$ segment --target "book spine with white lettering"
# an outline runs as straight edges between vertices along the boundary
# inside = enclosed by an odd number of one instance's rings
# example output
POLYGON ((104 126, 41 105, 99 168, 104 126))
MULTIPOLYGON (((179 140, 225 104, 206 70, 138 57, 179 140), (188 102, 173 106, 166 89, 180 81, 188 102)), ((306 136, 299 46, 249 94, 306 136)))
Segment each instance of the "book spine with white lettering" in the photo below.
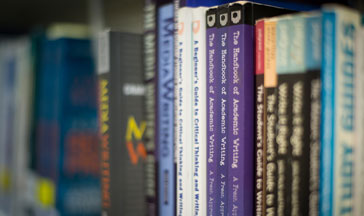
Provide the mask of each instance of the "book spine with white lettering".
POLYGON ((207 212, 207 202, 206 198, 207 180, 206 176, 207 152, 206 153, 207 145, 207 130, 206 112, 207 108, 206 103, 206 80, 207 80, 206 63, 206 8, 203 7, 193 8, 192 21, 192 38, 193 78, 193 83, 192 85, 193 91, 192 99, 193 145, 193 215, 201 215, 206 216, 207 212))
POLYGON ((253 215, 254 179, 254 110, 254 30, 254 26, 244 17, 248 17, 247 11, 252 9, 252 4, 234 4, 229 7, 228 45, 227 71, 226 69, 228 88, 227 94, 228 96, 227 104, 228 116, 227 120, 228 136, 228 182, 227 186, 228 192, 228 215, 236 216, 239 215, 253 215))
POLYGON ((266 180, 266 184, 264 185, 266 193, 264 198, 265 200, 265 205, 263 211, 263 215, 276 215, 277 197, 277 160, 276 135, 276 130, 277 118, 276 114, 277 104, 277 83, 276 60, 276 20, 265 20, 264 23, 264 102, 264 130, 263 153, 263 176, 266 180))
POLYGON ((359 133, 356 133, 355 146, 355 157, 354 164, 355 162, 354 181, 354 215, 359 216, 364 215, 364 190, 363 186, 364 172, 364 166, 361 164, 364 164, 364 148, 363 144, 364 136, 364 115, 363 111, 364 107, 364 85, 363 87, 364 79, 364 39, 364 29, 362 26, 358 31, 356 37, 356 44, 357 42, 356 50, 356 54, 355 61, 356 59, 355 74, 355 106, 356 112, 355 112, 357 120, 355 124, 356 129, 359 133))
POLYGON ((219 53, 218 70, 220 73, 218 77, 219 87, 218 92, 218 96, 219 100, 218 105, 220 107, 220 111, 218 115, 218 119, 220 127, 218 130, 220 140, 218 142, 219 161, 218 170, 218 189, 219 193, 218 198, 219 211, 220 215, 228 215, 228 191, 227 187, 228 179, 228 131, 229 131, 227 121, 228 123, 228 98, 227 94, 228 90, 228 35, 228 5, 223 5, 218 8, 217 13, 218 33, 219 53))
POLYGON ((255 215, 259 216, 263 216, 263 209, 265 201, 264 196, 265 193, 263 173, 263 149, 264 127, 264 76, 264 20, 260 20, 256 23, 255 34, 255 52, 256 56, 255 61, 255 195, 254 199, 255 215))
POLYGON ((173 4, 171 3, 158 7, 158 31, 157 35, 158 43, 158 50, 157 91, 157 107, 158 112, 157 125, 158 131, 157 136, 158 154, 159 162, 158 173, 160 174, 158 179, 159 197, 159 211, 161 215, 173 215, 175 211, 174 176, 174 126, 174 45, 174 35, 173 4))
POLYGON ((305 137, 305 143, 309 143, 308 152, 305 157, 308 165, 307 170, 309 177, 305 177, 306 185, 303 186, 308 193, 303 196, 307 196, 305 199, 308 205, 308 211, 305 212, 306 215, 317 216, 319 212, 318 209, 319 173, 320 139, 320 130, 321 84, 320 74, 321 60, 321 23, 322 21, 320 13, 305 18, 305 68, 305 99, 304 101, 305 105, 304 111, 305 115, 304 119, 305 137))
POLYGON ((192 208, 192 196, 193 170, 192 150, 193 146, 192 125, 192 50, 192 8, 184 7, 178 10, 178 26, 177 47, 178 51, 177 56, 178 60, 176 68, 176 94, 177 111, 176 122, 176 130, 175 137, 176 135, 177 179, 177 185, 176 183, 177 190, 176 194, 177 210, 177 216, 190 215, 193 213, 192 208))
POLYGON ((146 126, 144 139, 147 156, 146 156, 144 168, 145 190, 146 211, 149 216, 154 216, 158 215, 157 196, 158 192, 157 179, 158 168, 156 142, 155 136, 157 132, 155 126, 156 116, 155 112, 156 98, 156 50, 157 38, 156 31, 157 33, 156 24, 156 4, 154 0, 146 0, 144 10, 144 33, 143 37, 144 45, 143 43, 144 54, 143 58, 144 64, 144 83, 145 87, 144 114, 146 122, 146 126))
POLYGON ((220 138, 218 133, 220 126, 218 119, 219 113, 220 112, 219 105, 218 91, 220 85, 218 78, 220 74, 218 68, 219 55, 218 50, 219 45, 217 23, 217 8, 211 8, 206 13, 206 36, 207 76, 207 116, 207 192, 207 215, 210 216, 218 215, 219 210, 218 205, 218 193, 219 195, 218 184, 219 177, 217 169, 219 162, 219 156, 218 152, 220 138))
POLYGON ((323 8, 323 39, 322 74, 322 109, 321 164, 320 168, 321 172, 320 179, 320 215, 347 215, 353 213, 353 192, 354 148, 355 126, 354 91, 355 45, 355 35, 359 28, 360 18, 359 14, 354 10, 338 6, 328 6, 323 8))

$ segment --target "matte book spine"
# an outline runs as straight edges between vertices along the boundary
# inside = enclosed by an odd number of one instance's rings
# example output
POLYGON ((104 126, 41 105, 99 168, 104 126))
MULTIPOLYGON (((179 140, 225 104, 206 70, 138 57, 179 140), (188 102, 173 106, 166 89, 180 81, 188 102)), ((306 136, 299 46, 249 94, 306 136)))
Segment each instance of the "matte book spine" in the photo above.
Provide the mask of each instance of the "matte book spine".
POLYGON ((159 197, 159 210, 162 215, 173 215, 175 211, 174 176, 174 105, 174 42, 174 31, 173 8, 173 4, 171 3, 162 6, 158 8, 158 78, 157 90, 158 116, 157 121, 158 135, 157 142, 158 146, 159 168, 158 173, 160 174, 158 179, 159 197))
POLYGON ((153 216, 158 215, 157 196, 158 193, 157 188, 157 170, 158 166, 156 156, 155 126, 156 118, 155 112, 156 98, 156 46, 157 42, 156 33, 156 5, 154 0, 146 0, 144 11, 144 48, 144 81, 146 92, 145 90, 144 112, 146 123, 146 128, 144 140, 147 156, 145 160, 144 175, 145 173, 145 189, 146 211, 149 216, 153 216))
POLYGON ((176 196, 177 202, 177 216, 190 215, 193 213, 192 208, 192 177, 193 173, 192 154, 193 143, 192 130, 192 60, 192 8, 183 7, 178 10, 178 31, 177 42, 178 56, 176 84, 177 92, 176 98, 177 108, 176 125, 177 159, 177 192, 176 196))
POLYGON ((219 7, 217 12, 218 16, 218 43, 220 44, 218 52, 219 52, 219 56, 218 69, 220 73, 218 79, 218 81, 220 84, 218 91, 219 104, 220 110, 218 118, 219 124, 220 125, 219 132, 219 137, 220 137, 218 150, 219 154, 219 159, 218 174, 219 178, 218 182, 219 200, 219 215, 228 215, 228 191, 227 187, 228 179, 228 125, 228 94, 227 96, 228 88, 228 28, 227 28, 229 24, 228 19, 228 6, 224 5, 219 7))
POLYGON ((264 26, 264 102, 264 132, 263 155, 264 159, 263 166, 263 178, 265 174, 266 181, 265 190, 266 190, 265 203, 266 203, 263 215, 277 215, 277 174, 277 160, 276 135, 276 130, 277 118, 276 114, 277 102, 277 83, 276 60, 276 21, 265 21, 264 26))
POLYGON ((217 8, 212 8, 207 11, 206 16, 207 27, 206 32, 206 37, 207 75, 207 140, 208 138, 207 145, 207 215, 210 216, 218 215, 219 210, 218 205, 218 193, 219 195, 218 184, 219 177, 217 169, 219 163, 218 146, 220 138, 218 133, 220 126, 218 119, 219 113, 220 112, 219 105, 218 91, 220 88, 220 83, 218 82, 219 72, 218 67, 219 45, 217 23, 217 8))
POLYGON ((309 182, 308 186, 309 192, 308 196, 309 200, 308 215, 313 216, 317 216, 319 213, 318 209, 319 205, 318 199, 319 197, 319 167, 320 145, 320 128, 321 88, 320 70, 321 64, 321 43, 322 37, 321 33, 322 25, 321 26, 322 20, 321 14, 317 14, 310 17, 306 18, 305 25, 306 25, 305 36, 306 43, 305 54, 306 73, 305 90, 306 99, 304 103, 308 104, 309 115, 308 117, 309 121, 305 120, 305 127, 308 128, 306 134, 306 139, 308 139, 309 147, 309 182))
POLYGON ((321 150, 320 201, 320 215, 342 215, 353 214, 353 176, 354 164, 353 160, 355 129, 354 88, 355 48, 355 35, 359 27, 360 20, 359 15, 356 11, 342 7, 337 6, 324 8, 323 17, 323 46, 322 75, 323 84, 322 103, 322 130, 321 142, 322 146, 321 150))
POLYGON ((254 199, 255 203, 255 215, 262 216, 263 214, 265 191, 264 184, 265 186, 263 175, 263 149, 264 127, 264 20, 257 21, 255 32, 256 32, 255 43, 256 60, 255 75, 255 195, 254 199))
POLYGON ((206 82, 207 78, 206 67, 206 8, 202 7, 193 9, 192 19, 192 31, 193 39, 192 44, 193 70, 193 82, 192 86, 193 90, 192 102, 193 142, 193 215, 200 215, 205 216, 207 213, 206 187, 207 179, 206 166, 207 162, 206 158, 207 154, 206 150, 207 148, 207 130, 206 132, 207 125, 205 113, 207 109, 206 104, 206 82))
POLYGON ((239 215, 252 215, 253 211, 254 183, 253 184, 254 166, 254 140, 253 136, 254 132, 254 103, 254 64, 254 26, 245 22, 246 10, 251 10, 251 7, 245 9, 246 5, 234 4, 229 7, 228 45, 227 71, 228 95, 227 105, 228 111, 227 126, 228 130, 228 182, 227 186, 228 192, 228 215, 236 216, 239 215))
POLYGON ((109 46, 110 40, 108 32, 101 32, 98 42, 98 84, 99 98, 98 102, 99 114, 99 127, 101 143, 100 153, 101 167, 101 196, 102 212, 106 215, 110 215, 111 198, 110 195, 110 157, 107 156, 110 155, 110 111, 109 107, 110 95, 110 82, 109 75, 110 71, 109 67, 109 46))

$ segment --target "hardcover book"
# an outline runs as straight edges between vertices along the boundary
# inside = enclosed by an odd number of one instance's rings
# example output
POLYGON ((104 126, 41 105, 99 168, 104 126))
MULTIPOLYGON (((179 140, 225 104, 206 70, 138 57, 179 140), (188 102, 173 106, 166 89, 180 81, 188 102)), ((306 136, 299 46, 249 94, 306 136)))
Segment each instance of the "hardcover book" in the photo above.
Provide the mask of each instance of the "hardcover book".
POLYGON ((141 35, 106 30, 102 32, 99 40, 98 61, 99 91, 99 102, 101 145, 101 153, 102 211, 102 215, 145 215, 144 182, 144 161, 147 155, 143 140, 146 124, 143 118, 143 105, 144 91, 142 65, 139 63, 142 58, 142 39, 141 35))

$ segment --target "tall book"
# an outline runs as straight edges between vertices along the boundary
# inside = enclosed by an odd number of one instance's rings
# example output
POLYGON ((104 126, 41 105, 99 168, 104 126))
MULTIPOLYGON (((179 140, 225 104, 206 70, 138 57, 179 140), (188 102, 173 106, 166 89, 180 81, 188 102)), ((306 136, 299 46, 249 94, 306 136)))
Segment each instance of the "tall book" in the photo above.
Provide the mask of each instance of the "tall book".
POLYGON ((205 216, 207 213, 207 202, 206 198, 207 180, 206 176, 207 156, 207 134, 206 127, 207 129, 206 112, 207 108, 206 103, 206 82, 207 78, 206 65, 206 12, 207 8, 203 7, 193 8, 192 15, 192 43, 193 73, 192 86, 193 90, 192 99, 193 143, 193 215, 201 215, 205 216))
POLYGON ((63 215, 97 215, 100 211, 100 184, 99 180, 100 172, 97 124, 96 84, 94 74, 94 66, 91 49, 91 42, 86 39, 77 39, 65 37, 56 37, 51 39, 44 39, 40 70, 39 90, 37 112, 37 132, 36 136, 37 154, 37 171, 41 177, 49 179, 49 183, 40 194, 41 201, 51 204, 55 201, 55 205, 59 213, 63 215), (55 200, 53 196, 55 190, 55 200))
POLYGON ((218 7, 217 12, 217 16, 218 38, 217 40, 219 44, 218 48, 218 62, 217 66, 220 73, 217 80, 219 88, 217 92, 219 110, 218 117, 218 138, 219 136, 218 145, 218 156, 219 160, 218 173, 218 200, 219 212, 216 213, 224 216, 228 214, 228 169, 228 130, 229 132, 228 123, 228 64, 228 28, 229 22, 228 5, 223 5, 218 7))
POLYGON ((177 58, 175 82, 176 94, 176 114, 175 119, 176 123, 175 128, 176 152, 177 167, 176 188, 176 201, 177 208, 176 213, 178 216, 189 215, 193 213, 192 191, 193 175, 192 151, 193 147, 192 124, 192 46, 192 8, 183 7, 178 10, 178 13, 177 47, 177 58))
POLYGON ((146 0, 144 10, 144 37, 143 35, 144 45, 143 47, 144 51, 143 55, 144 65, 144 80, 145 90, 144 113, 146 123, 146 127, 144 137, 144 141, 147 154, 145 161, 145 173, 144 171, 145 186, 146 212, 149 216, 154 216, 158 215, 157 196, 158 193, 157 188, 157 179, 158 173, 157 168, 156 149, 155 136, 156 132, 155 127, 155 121, 156 117, 155 113, 156 89, 156 49, 157 41, 156 16, 157 18, 156 9, 156 4, 155 0, 146 0))
POLYGON ((99 40, 98 61, 99 91, 99 102, 101 146, 102 210, 102 214, 107 215, 145 215, 144 182, 143 174, 144 170, 143 165, 147 155, 143 140, 146 124, 143 118, 143 104, 144 90, 142 68, 140 62, 142 58, 142 36, 137 34, 122 33, 108 30, 102 32, 99 40))
POLYGON ((229 5, 228 20, 228 40, 227 77, 227 102, 227 126, 228 130, 227 137, 228 185, 227 183, 228 197, 228 215, 234 215, 253 214, 254 210, 254 151, 255 147, 253 134, 254 134, 254 75, 255 49, 254 45, 255 39, 255 24, 256 20, 289 12, 288 10, 249 2, 236 2, 229 5))
POLYGON ((353 213, 353 177, 354 163, 353 159, 354 139, 356 131, 355 126, 354 87, 355 69, 355 35, 359 28, 360 18, 359 14, 354 10, 343 7, 331 5, 328 5, 323 8, 323 30, 322 34, 323 38, 322 72, 322 109, 321 138, 320 191, 320 215, 341 215, 353 213))
POLYGON ((362 111, 364 107, 364 89, 362 84, 364 81, 364 61, 363 63, 364 55, 364 28, 362 27, 357 31, 356 40, 356 55, 355 59, 356 63, 355 68, 355 109, 356 119, 355 126, 358 132, 355 138, 355 165, 354 176, 355 174, 354 183, 354 215, 359 216, 364 214, 364 207, 363 203, 364 197, 364 190, 362 180, 364 176, 364 167, 360 164, 363 164, 364 154, 364 148, 363 144, 364 138, 364 116, 362 111))
POLYGON ((218 91, 220 84, 218 81, 219 73, 218 68, 219 54, 218 52, 220 43, 219 42, 217 24, 217 8, 210 8, 206 13, 206 51, 207 83, 206 85, 207 97, 207 147, 207 215, 212 216, 218 214, 219 205, 218 198, 219 191, 218 183, 219 177, 218 173, 219 157, 218 152, 220 137, 219 139, 218 133, 220 126, 218 119, 219 110, 219 104, 218 91))
POLYGON ((158 48, 157 46, 158 51, 157 90, 157 118, 156 123, 157 131, 158 159, 159 163, 158 167, 159 179, 158 177, 159 199, 159 211, 161 215, 173 215, 175 211, 175 186, 174 143, 174 23, 173 16, 174 18, 173 4, 169 3, 161 6, 158 9, 158 48))

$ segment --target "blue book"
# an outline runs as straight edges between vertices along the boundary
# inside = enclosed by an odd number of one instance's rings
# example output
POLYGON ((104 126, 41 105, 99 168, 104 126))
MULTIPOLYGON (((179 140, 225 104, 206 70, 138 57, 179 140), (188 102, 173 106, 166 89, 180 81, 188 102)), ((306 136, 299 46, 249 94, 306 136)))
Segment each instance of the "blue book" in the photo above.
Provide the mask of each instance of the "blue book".
POLYGON ((100 175, 98 134, 97 127, 96 84, 95 80, 93 59, 91 55, 91 45, 90 40, 61 38, 52 40, 44 39, 39 78, 39 90, 37 112, 37 129, 36 140, 38 161, 37 168, 40 175, 51 180, 55 186, 55 204, 58 211, 61 215, 99 215, 101 208, 99 175, 100 175))
POLYGON ((354 98, 354 82, 355 76, 354 72, 355 64, 355 36, 360 24, 360 18, 359 13, 354 10, 343 7, 335 6, 328 6, 323 8, 322 37, 322 67, 321 71, 322 83, 321 143, 320 186, 320 215, 326 216, 333 215, 349 215, 353 214, 353 173, 354 167, 353 154, 355 130, 354 125, 355 121, 354 98))
POLYGON ((158 44, 157 50, 158 49, 157 90, 157 141, 159 168, 158 166, 159 179, 158 177, 159 199, 159 209, 160 215, 173 215, 175 211, 175 181, 174 148, 174 54, 174 11, 173 4, 171 3, 161 6, 158 10, 158 32, 157 36, 158 44))

